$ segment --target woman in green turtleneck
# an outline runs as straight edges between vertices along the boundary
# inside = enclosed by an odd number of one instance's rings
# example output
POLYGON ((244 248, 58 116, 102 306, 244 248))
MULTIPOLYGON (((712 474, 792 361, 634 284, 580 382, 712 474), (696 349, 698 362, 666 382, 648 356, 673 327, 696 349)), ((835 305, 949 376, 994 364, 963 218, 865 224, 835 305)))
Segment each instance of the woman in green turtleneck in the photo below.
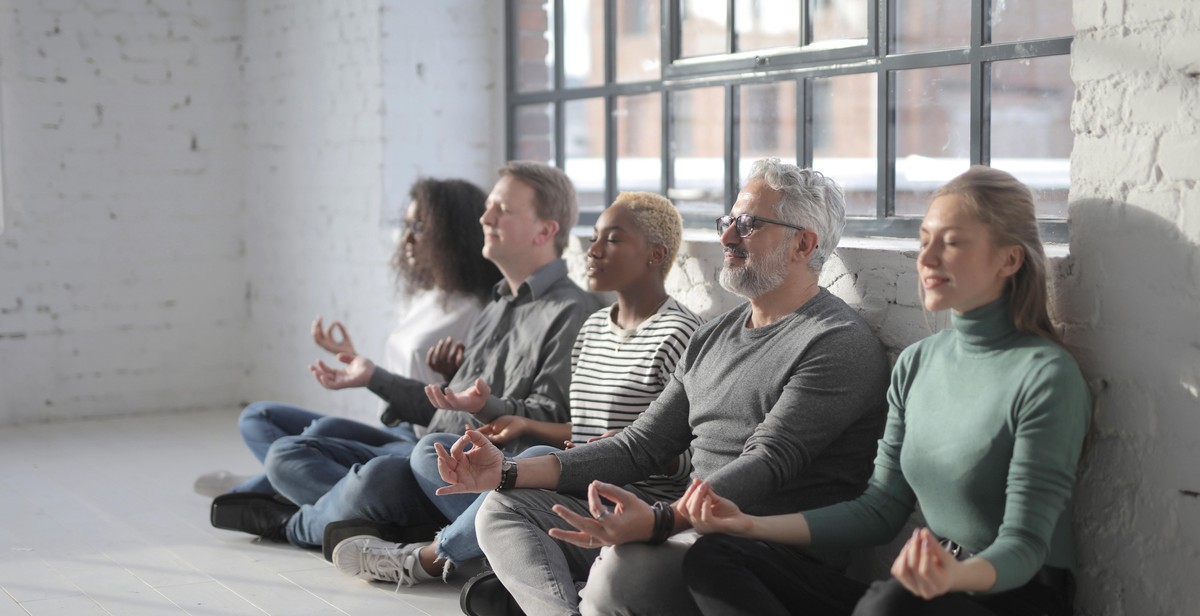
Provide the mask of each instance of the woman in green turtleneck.
POLYGON ((905 349, 892 373, 889 415, 868 489, 856 500, 801 513, 767 517, 748 516, 702 482, 694 482, 684 497, 688 518, 703 537, 688 553, 684 569, 694 600, 704 614, 853 614, 857 616, 893 614, 1070 614, 1074 560, 1071 527, 1071 499, 1077 465, 1090 416, 1090 397, 1076 362, 1062 346, 1046 311, 1045 262, 1030 190, 1007 173, 977 165, 937 191, 920 228, 919 279, 926 310, 951 310, 953 326, 905 349), (918 504, 929 527, 916 530, 893 563, 891 579, 866 586, 808 559, 796 546, 845 549, 886 543, 899 533, 918 504))

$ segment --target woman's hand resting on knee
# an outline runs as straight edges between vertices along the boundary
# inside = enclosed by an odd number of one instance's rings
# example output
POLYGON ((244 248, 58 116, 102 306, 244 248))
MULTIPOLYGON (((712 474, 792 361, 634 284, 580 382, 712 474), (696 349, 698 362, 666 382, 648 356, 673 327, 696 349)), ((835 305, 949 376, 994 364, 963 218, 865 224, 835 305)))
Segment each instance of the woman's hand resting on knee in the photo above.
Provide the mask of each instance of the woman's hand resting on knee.
POLYGON ((914 594, 925 599, 931 599, 952 592, 985 591, 994 585, 996 577, 995 569, 988 561, 976 556, 960 562, 943 547, 928 528, 917 529, 901 550, 891 569, 892 575, 907 589, 914 594))

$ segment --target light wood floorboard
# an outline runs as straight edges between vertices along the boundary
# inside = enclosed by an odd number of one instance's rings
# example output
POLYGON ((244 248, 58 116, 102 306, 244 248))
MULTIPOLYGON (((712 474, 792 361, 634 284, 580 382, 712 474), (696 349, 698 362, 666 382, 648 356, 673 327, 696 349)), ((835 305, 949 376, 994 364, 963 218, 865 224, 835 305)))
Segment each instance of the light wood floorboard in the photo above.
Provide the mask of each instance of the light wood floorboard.
POLYGON ((208 522, 209 500, 192 492, 192 480, 201 473, 223 468, 248 474, 259 466, 241 442, 236 429, 237 408, 28 425, 0 428, 0 616, 226 614, 439 616, 458 614, 458 590, 475 568, 452 578, 450 584, 433 583, 396 591, 395 586, 343 577, 316 552, 258 541, 247 535, 213 529, 208 522))

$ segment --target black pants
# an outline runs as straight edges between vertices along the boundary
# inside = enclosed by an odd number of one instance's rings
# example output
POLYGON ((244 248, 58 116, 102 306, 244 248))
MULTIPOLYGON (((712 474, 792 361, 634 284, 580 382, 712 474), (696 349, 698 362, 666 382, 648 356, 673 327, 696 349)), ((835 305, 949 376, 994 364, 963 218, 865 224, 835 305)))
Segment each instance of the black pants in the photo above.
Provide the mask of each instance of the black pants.
POLYGON ((984 595, 952 593, 927 601, 913 595, 894 579, 877 582, 869 586, 848 578, 794 549, 781 545, 711 534, 701 538, 688 552, 684 561, 684 576, 693 598, 705 616, 725 615, 886 616, 914 615, 932 616, 1071 616, 1069 604, 1061 594, 1037 581, 1007 592, 984 595))

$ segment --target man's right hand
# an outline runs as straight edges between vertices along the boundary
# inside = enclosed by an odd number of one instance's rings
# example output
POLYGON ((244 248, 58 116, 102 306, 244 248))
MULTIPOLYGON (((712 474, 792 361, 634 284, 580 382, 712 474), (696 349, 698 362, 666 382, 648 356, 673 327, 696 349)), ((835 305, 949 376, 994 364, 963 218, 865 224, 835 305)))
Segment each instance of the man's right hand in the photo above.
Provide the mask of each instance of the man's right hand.
POLYGON ((335 355, 345 353, 352 355, 357 354, 344 325, 339 321, 332 322, 327 330, 323 326, 323 317, 318 315, 312 326, 312 334, 314 341, 317 345, 335 355), (340 341, 336 335, 340 333, 340 341))
POLYGON ((328 389, 335 390, 353 387, 363 387, 367 385, 375 369, 373 362, 365 357, 352 355, 347 353, 339 353, 337 356, 338 360, 347 365, 345 369, 334 369, 319 360, 314 364, 309 366, 310 370, 321 385, 328 389))
POLYGON ((447 383, 452 380, 462 363, 465 352, 465 346, 460 342, 455 342, 451 336, 440 340, 428 350, 426 358, 427 365, 436 372, 442 375, 447 383))
POLYGON ((441 495, 464 493, 479 493, 494 489, 499 485, 501 476, 501 467, 504 461, 504 453, 477 430, 468 429, 464 435, 454 443, 448 452, 441 443, 435 443, 438 460, 438 468, 441 478, 449 484, 436 490, 436 494, 441 495), (466 450, 467 445, 471 446, 470 450, 466 450))

